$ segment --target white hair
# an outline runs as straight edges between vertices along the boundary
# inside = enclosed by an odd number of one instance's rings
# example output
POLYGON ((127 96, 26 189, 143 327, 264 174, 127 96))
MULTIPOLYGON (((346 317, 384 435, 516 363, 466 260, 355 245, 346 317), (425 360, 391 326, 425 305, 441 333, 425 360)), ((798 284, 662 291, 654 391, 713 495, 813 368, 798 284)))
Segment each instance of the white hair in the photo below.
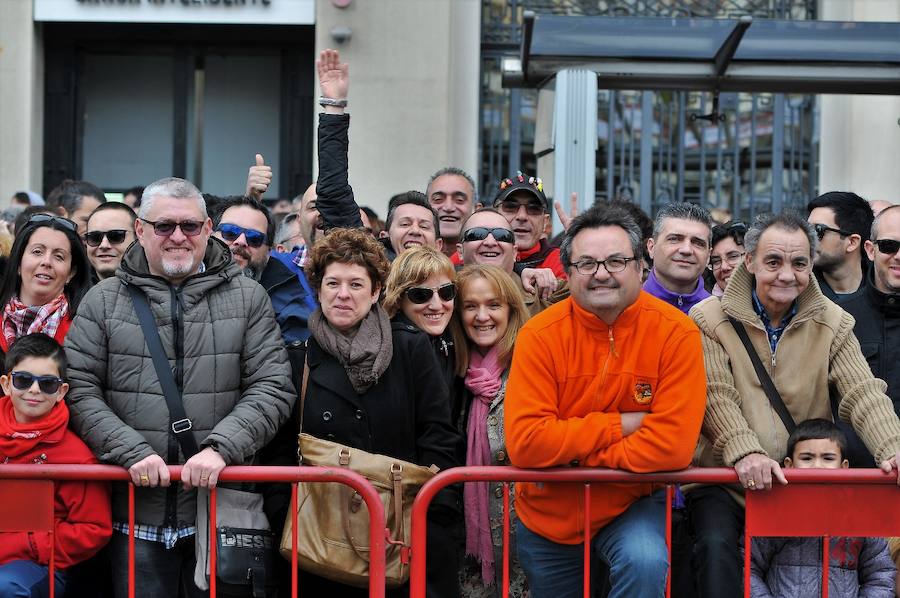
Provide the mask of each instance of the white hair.
POLYGON ((199 189, 189 181, 175 177, 168 177, 156 181, 145 187, 141 199, 138 217, 145 220, 152 209, 155 198, 161 196, 172 197, 178 199, 192 199, 196 201, 198 208, 204 219, 208 218, 206 203, 199 189))

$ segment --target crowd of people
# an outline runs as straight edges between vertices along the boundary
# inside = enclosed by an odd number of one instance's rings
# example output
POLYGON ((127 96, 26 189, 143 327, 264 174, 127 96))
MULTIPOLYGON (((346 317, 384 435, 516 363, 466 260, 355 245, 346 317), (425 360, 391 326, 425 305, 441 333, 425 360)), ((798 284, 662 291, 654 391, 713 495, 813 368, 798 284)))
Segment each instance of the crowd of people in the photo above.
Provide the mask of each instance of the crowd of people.
MULTIPOLYGON (((632 472, 670 471, 690 466, 735 468, 739 485, 687 485, 674 493, 689 548, 673 569, 666 558, 666 490, 651 482, 597 486, 586 506, 580 484, 516 483, 511 515, 510 596, 583 596, 585 509, 589 510, 594 596, 663 596, 670 574, 674 596, 723 597, 742 593, 743 495, 787 483, 782 467, 877 467, 897 477, 900 454, 900 371, 891 350, 900 336, 900 206, 873 206, 851 192, 827 192, 809 203, 806 216, 790 211, 716 224, 704 208, 687 202, 664 205, 653 220, 629 202, 600 202, 579 215, 564 215, 564 234, 550 239, 551 202, 538 178, 516 172, 480 198, 471 175, 453 166, 436 171, 422 191, 393 196, 384 222, 358 205, 348 181, 348 66, 327 49, 317 63, 323 110, 318 123, 319 178, 278 214, 262 202, 273 172, 257 155, 242 196, 214 197, 179 178, 162 178, 130 193, 130 202, 111 202, 91 183, 67 180, 40 205, 30 205, 9 226, 10 243, 1 283, 0 457, 4 463, 108 463, 126 468, 136 488, 134 530, 129 525, 126 485, 67 481, 57 484, 57 534, 0 533, 0 596, 43 596, 49 586, 49 542, 56 543, 56 595, 128 595, 128 534, 135 535, 136 596, 204 596, 195 580, 198 491, 216 487, 223 467, 242 464, 297 465, 297 433, 427 466, 609 467, 632 472), (147 304, 183 406, 175 411, 154 358, 141 304, 147 304), (183 464, 181 484, 171 483, 168 465, 183 464)), ((503 542, 503 484, 480 481, 439 491, 428 513, 427 596, 500 596, 503 542)), ((821 588, 820 540, 772 538, 753 542, 752 596, 818 596, 821 588)), ((833 538, 831 550, 831 596, 894 596, 896 567, 885 539, 833 538)), ((290 489, 275 484, 265 491, 267 516, 277 536, 290 506, 290 489)), ((314 595, 363 596, 364 591, 304 573, 301 584, 314 595)), ((283 596, 290 584, 289 564, 284 560, 271 573, 283 596)))

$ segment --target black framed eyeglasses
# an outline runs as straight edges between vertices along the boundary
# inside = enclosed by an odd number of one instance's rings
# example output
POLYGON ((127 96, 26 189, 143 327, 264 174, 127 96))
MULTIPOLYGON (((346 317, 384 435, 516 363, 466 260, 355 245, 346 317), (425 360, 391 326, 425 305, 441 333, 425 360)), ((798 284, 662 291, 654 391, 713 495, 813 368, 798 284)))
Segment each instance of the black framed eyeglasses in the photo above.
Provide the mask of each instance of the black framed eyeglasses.
POLYGON ((92 231, 85 234, 83 238, 84 238, 86 244, 91 247, 98 247, 102 242, 104 237, 106 237, 111 245, 117 245, 123 243, 129 231, 122 229, 113 229, 106 231, 92 231))
POLYGON ((242 234, 244 235, 248 246, 255 248, 262 246, 265 243, 266 237, 265 233, 252 229, 244 228, 233 224, 225 223, 220 223, 216 229, 226 241, 231 242, 235 241, 242 234))
POLYGON ((31 388, 35 381, 37 382, 41 392, 52 395, 56 393, 64 381, 60 377, 46 375, 40 376, 24 371, 13 371, 11 374, 12 385, 19 390, 27 390, 31 388))
POLYGON ((873 241, 873 242, 877 247, 880 252, 888 255, 892 255, 897 253, 900 249, 900 241, 891 239, 881 239, 873 241))
POLYGON ((515 236, 512 230, 504 228, 474 227, 466 230, 463 234, 462 242, 482 241, 490 235, 499 243, 509 243, 511 244, 515 242, 515 236))
POLYGON ((454 283, 447 283, 436 288, 420 287, 412 287, 406 290, 406 297, 414 304, 425 304, 431 300, 435 292, 441 301, 452 301, 456 296, 457 291, 454 283))
POLYGON ((819 241, 823 240, 826 233, 830 231, 837 233, 843 237, 849 236, 854 233, 849 232, 839 229, 828 226, 824 224, 818 223, 813 225, 817 235, 819 241))
POLYGON ((70 231, 77 233, 77 227, 76 223, 69 219, 64 217, 41 213, 39 213, 31 216, 26 223, 25 226, 33 224, 52 222, 57 224, 70 231))
POLYGON ((604 260, 584 259, 573 264, 573 266, 578 273, 587 276, 592 276, 598 271, 601 265, 611 274, 620 272, 626 269, 628 263, 639 258, 633 257, 612 256, 604 260))
POLYGON ((167 237, 172 235, 176 228, 180 228, 181 232, 186 236, 195 236, 199 235, 202 229, 204 222, 190 220, 178 222, 168 221, 153 221, 142 218, 138 219, 152 226, 155 234, 158 236, 167 237))

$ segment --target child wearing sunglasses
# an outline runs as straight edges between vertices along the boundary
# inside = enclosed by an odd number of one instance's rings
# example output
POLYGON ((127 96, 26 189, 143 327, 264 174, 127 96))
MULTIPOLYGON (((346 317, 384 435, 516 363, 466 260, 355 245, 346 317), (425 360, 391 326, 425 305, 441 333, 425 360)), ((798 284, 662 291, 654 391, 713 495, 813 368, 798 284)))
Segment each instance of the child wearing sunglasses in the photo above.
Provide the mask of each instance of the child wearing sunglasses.
MULTIPOLYGON (((0 383, 5 394, 0 400, 0 464, 81 464, 98 462, 89 448, 68 428, 69 412, 64 399, 69 387, 65 381, 66 359, 62 348, 50 337, 39 332, 21 337, 11 347, 6 356, 0 383)), ((108 484, 100 482, 66 481, 55 484, 54 537, 46 531, 0 532, 0 595, 49 595, 50 538, 55 539, 55 589, 57 598, 64 596, 67 568, 92 556, 105 545, 111 535, 111 508, 108 484)))

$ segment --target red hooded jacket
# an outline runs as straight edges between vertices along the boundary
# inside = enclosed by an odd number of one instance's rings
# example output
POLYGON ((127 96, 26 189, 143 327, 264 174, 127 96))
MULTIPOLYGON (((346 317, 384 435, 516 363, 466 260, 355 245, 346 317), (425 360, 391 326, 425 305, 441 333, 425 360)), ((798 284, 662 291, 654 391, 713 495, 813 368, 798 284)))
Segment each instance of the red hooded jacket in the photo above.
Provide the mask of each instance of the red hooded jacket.
MULTIPOLYGON (((56 568, 63 569, 88 559, 107 543, 112 533, 109 483, 68 481, 56 483, 55 506, 55 529, 56 568)), ((45 417, 33 424, 21 424, 16 421, 11 400, 7 395, 0 399, 0 464, 90 464, 98 462, 90 450, 68 427, 68 409, 64 401, 58 402, 45 417)), ((0 533, 0 565, 16 560, 27 560, 48 566, 50 558, 50 535, 45 531, 0 533)))

